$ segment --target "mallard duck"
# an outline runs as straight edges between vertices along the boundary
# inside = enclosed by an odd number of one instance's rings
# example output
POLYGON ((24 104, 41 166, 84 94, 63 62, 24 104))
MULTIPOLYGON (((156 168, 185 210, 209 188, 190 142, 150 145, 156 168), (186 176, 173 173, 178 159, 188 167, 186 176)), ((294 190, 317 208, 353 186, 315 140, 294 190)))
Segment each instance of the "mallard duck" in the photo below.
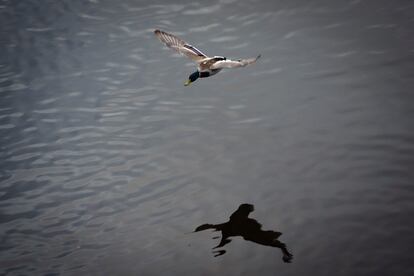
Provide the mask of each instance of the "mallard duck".
POLYGON ((220 56, 209 57, 195 47, 175 36, 166 32, 156 29, 154 32, 158 39, 162 42, 168 47, 175 50, 179 53, 188 57, 197 63, 197 71, 191 74, 187 80, 184 85, 187 86, 199 78, 204 78, 209 77, 216 74, 224 68, 231 68, 244 67, 248 65, 256 62, 260 57, 260 55, 254 58, 234 60, 227 59, 226 57, 220 56))

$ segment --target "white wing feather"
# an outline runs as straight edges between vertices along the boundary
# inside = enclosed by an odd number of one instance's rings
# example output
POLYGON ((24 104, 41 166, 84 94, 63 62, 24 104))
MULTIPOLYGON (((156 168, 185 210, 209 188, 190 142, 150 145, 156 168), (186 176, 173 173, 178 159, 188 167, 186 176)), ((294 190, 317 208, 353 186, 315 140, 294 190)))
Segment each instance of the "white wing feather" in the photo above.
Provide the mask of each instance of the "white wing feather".
POLYGON ((215 63, 211 66, 211 70, 212 69, 233 68, 244 67, 251 64, 256 62, 261 56, 262 55, 259 55, 255 58, 244 59, 236 60, 231 60, 227 59, 225 60, 219 61, 215 63))

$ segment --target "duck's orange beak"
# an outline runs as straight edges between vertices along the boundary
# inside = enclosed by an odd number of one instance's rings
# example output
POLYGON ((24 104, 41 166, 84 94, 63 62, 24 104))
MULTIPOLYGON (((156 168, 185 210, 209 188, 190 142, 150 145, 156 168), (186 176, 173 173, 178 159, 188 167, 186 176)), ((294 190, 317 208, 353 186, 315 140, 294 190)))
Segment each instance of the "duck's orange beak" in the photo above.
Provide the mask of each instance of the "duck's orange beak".
POLYGON ((191 80, 189 79, 183 84, 186 86, 190 85, 191 84, 191 80))

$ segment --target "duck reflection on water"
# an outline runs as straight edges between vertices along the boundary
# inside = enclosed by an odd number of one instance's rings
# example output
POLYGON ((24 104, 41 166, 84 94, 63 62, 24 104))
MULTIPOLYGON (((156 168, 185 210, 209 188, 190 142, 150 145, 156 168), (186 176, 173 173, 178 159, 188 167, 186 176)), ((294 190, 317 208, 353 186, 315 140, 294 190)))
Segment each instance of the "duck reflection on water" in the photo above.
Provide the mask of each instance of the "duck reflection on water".
MULTIPOLYGON (((215 247, 213 249, 221 248, 232 241, 229 237, 241 236, 246 240, 254 242, 262 245, 274 247, 281 249, 283 256, 282 258, 284 262, 291 263, 293 256, 288 250, 286 245, 278 240, 279 236, 283 233, 270 230, 262 230, 262 225, 254 219, 248 217, 250 213, 254 211, 254 206, 250 204, 241 204, 235 212, 230 217, 229 221, 221 224, 204 224, 197 227, 194 232, 197 232, 209 229, 213 229, 216 231, 221 231, 222 235, 220 243, 215 247)), ((225 250, 214 250, 215 257, 222 255, 227 252, 225 250)))

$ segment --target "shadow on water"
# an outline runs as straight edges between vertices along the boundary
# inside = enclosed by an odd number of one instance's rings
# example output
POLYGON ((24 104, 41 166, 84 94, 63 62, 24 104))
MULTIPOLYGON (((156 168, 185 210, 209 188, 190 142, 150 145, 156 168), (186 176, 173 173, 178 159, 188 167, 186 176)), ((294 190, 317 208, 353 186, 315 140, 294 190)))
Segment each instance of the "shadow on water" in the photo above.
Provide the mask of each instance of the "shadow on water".
MULTIPOLYGON (((221 248, 232 241, 229 237, 241 236, 246 240, 254 242, 262 245, 280 248, 283 254, 283 261, 289 263, 293 260, 293 255, 288 250, 286 245, 278 240, 282 233, 280 232, 269 230, 262 230, 262 225, 254 219, 248 217, 250 213, 254 211, 254 205, 244 203, 240 205, 236 211, 231 215, 229 221, 221 224, 203 224, 197 227, 194 232, 197 232, 209 229, 213 229, 216 231, 221 231, 222 235, 220 243, 212 249, 221 248)), ((227 250, 215 250, 213 252, 215 257, 225 254, 227 250)))

